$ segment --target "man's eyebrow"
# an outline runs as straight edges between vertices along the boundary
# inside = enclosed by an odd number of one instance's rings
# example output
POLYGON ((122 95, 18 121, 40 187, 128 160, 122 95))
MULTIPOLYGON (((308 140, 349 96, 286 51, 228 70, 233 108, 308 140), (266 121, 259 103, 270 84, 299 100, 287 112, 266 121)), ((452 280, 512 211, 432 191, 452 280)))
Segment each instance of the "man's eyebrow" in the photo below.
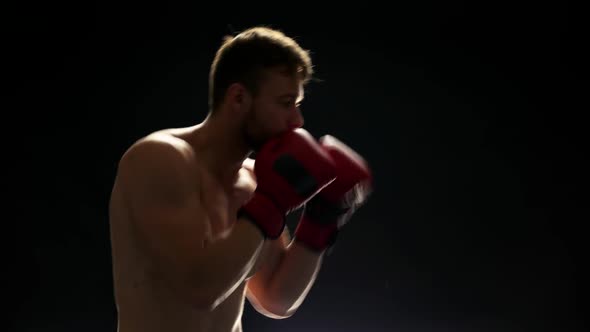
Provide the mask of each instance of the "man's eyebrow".
POLYGON ((279 99, 289 98, 296 99, 297 102, 301 102, 304 98, 302 94, 301 95, 299 94, 287 93, 282 95, 281 96, 280 94, 279 99))

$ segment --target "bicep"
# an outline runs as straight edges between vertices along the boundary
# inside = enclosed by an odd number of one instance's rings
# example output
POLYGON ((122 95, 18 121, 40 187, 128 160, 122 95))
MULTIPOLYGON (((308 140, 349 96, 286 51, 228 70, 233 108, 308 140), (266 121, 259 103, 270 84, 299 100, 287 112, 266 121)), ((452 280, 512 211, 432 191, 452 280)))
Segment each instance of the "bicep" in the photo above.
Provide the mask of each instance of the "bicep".
MULTIPOLYGON (((157 267, 158 271, 165 273, 165 277, 178 278, 189 278, 202 250, 203 243, 208 237, 208 221, 201 204, 197 185, 187 172, 183 155, 167 145, 155 145, 141 148, 131 153, 121 162, 119 171, 124 183, 124 197, 128 205, 130 216, 140 244, 157 267)), ((173 282, 184 282, 184 280, 173 280, 173 282)))

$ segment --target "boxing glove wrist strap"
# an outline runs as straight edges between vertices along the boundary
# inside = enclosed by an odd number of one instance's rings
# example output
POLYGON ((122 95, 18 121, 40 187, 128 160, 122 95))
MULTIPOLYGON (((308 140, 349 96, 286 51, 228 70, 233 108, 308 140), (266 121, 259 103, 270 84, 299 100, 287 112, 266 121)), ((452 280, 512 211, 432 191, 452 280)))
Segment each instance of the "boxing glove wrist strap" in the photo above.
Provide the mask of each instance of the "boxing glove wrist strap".
POLYGON ((332 202, 319 195, 309 201, 306 205, 300 221, 294 233, 295 239, 315 251, 321 251, 327 249, 333 245, 336 240, 340 218, 345 215, 348 210, 341 202, 337 203, 332 202))
POLYGON ((336 222, 332 223, 319 223, 312 219, 310 219, 304 212, 294 233, 294 240, 299 243, 314 251, 322 251, 331 247, 335 242, 338 231, 336 222))
POLYGON ((265 237, 271 239, 277 239, 281 234, 285 226, 285 216, 277 208, 274 202, 266 196, 256 192, 251 199, 238 211, 238 218, 242 219, 244 218, 256 225, 262 232, 265 237))

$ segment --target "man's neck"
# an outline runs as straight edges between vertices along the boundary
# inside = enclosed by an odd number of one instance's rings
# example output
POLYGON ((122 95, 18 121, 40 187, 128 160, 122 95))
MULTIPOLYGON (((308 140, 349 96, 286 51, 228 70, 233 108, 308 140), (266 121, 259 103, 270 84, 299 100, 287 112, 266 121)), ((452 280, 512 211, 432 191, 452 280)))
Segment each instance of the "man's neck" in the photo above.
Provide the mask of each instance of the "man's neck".
POLYGON ((244 160, 251 152, 241 137, 237 129, 232 127, 230 123, 222 118, 218 118, 214 116, 208 116, 203 122, 196 127, 192 134, 191 144, 198 152, 200 162, 204 164, 211 173, 223 183, 233 180, 237 174, 244 160))

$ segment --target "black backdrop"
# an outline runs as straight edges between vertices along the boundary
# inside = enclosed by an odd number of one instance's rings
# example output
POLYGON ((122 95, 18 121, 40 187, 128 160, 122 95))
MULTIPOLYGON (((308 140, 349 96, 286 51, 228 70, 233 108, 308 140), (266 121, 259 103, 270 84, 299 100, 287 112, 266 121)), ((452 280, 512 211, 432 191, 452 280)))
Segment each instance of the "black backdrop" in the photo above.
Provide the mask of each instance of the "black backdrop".
POLYGON ((315 135, 333 134, 361 152, 373 166, 376 179, 375 193, 344 230, 334 251, 326 260, 314 288, 298 312, 288 320, 272 320, 258 314, 246 303, 243 330, 247 331, 581 331, 579 260, 585 237, 581 231, 587 206, 582 198, 584 126, 572 97, 583 91, 577 61, 583 43, 575 42, 578 24, 566 4, 419 2, 408 4, 341 4, 277 3, 266 6, 226 3, 188 6, 108 3, 23 3, 2 9, 4 109, 2 116, 6 198, 3 233, 6 317, 4 331, 116 331, 116 315, 112 291, 107 205, 118 158, 134 140, 156 129, 191 125, 203 119, 207 108, 207 75, 212 58, 224 34, 261 24, 281 29, 311 51, 320 82, 310 84, 303 106, 307 129, 315 135))

